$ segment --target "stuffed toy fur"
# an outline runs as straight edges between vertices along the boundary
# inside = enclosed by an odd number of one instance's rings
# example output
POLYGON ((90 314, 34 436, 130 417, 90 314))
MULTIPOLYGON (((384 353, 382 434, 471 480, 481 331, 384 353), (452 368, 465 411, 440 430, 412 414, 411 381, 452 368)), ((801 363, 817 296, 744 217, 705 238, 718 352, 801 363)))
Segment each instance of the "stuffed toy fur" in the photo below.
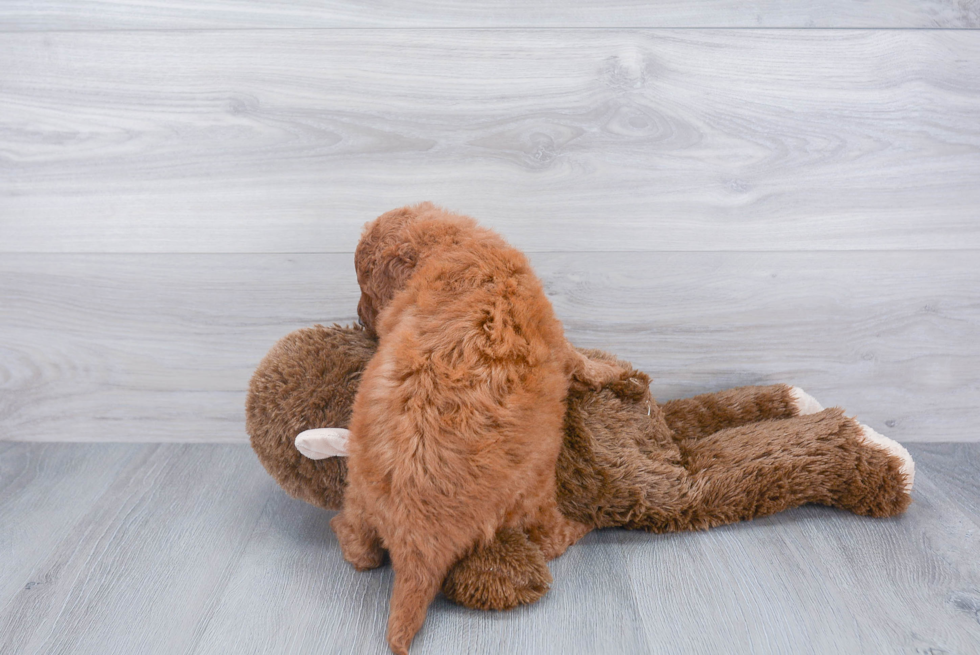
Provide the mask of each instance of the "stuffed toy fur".
MULTIPOLYGON (((808 503, 828 505, 871 517, 897 516, 908 507, 915 466, 905 448, 845 415, 840 408, 825 409, 798 388, 781 385, 742 388, 659 404, 649 395, 649 378, 626 362, 596 350, 581 351, 592 360, 618 366, 623 375, 598 390, 573 381, 566 402, 564 438, 555 473, 559 509, 565 516, 592 529, 618 527, 658 532, 697 530, 771 514, 808 503)), ((347 474, 345 434, 361 374, 377 348, 375 337, 360 327, 317 326, 287 334, 264 358, 251 380, 247 403, 247 426, 252 446, 265 468, 290 495, 322 508, 336 510, 342 507, 347 474)), ((542 551, 526 533, 502 528, 489 543, 478 545, 455 564, 441 585, 445 596, 472 609, 506 609, 538 600, 553 583, 542 551)))

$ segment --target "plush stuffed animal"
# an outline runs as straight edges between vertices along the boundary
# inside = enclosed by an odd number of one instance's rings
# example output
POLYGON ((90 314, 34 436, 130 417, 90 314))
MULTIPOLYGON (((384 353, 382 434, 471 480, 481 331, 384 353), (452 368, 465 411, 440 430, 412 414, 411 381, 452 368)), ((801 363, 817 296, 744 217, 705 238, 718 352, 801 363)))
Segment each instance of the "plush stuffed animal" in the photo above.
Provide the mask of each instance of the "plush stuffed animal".
MULTIPOLYGON (((659 404, 649 395, 649 378, 628 364, 598 350, 581 351, 594 360, 611 363, 623 370, 620 379, 596 390, 573 382, 567 401, 564 442, 556 470, 559 508, 566 516, 593 528, 619 527, 657 532, 696 530, 766 515, 808 503, 825 504, 872 517, 897 516, 909 506, 914 474, 913 460, 901 445, 850 418, 839 408, 826 409, 798 388, 783 385, 746 387, 659 404)), ((251 380, 247 403, 247 427, 253 447, 264 467, 290 495, 334 511, 342 506, 346 472, 345 454, 346 431, 360 374, 375 351, 376 340, 360 327, 316 326, 287 334, 264 358, 251 380)), ((490 543, 477 547, 453 567, 441 588, 449 599, 473 609, 506 609, 538 600, 553 582, 542 553, 526 534, 502 529, 490 543)))

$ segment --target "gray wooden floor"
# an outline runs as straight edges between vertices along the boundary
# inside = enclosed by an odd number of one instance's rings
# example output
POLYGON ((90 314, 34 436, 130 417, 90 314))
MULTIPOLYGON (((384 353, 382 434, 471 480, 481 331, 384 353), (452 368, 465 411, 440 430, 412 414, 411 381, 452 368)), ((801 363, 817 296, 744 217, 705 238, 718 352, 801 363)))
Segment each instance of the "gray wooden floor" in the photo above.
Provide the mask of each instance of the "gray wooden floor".
MULTIPOLYGON (((0 653, 167 653, 383 653, 391 569, 359 574, 344 562, 328 522, 332 514, 288 498, 265 473, 248 447, 240 445, 60 444, 0 443, 0 653)), ((595 532, 551 564, 556 584, 541 603, 504 614, 470 611, 437 599, 412 654, 432 653, 978 653, 980 645, 980 444, 909 445, 918 467, 914 503, 904 517, 877 521, 818 506, 706 532, 660 536, 626 531, 595 532)))

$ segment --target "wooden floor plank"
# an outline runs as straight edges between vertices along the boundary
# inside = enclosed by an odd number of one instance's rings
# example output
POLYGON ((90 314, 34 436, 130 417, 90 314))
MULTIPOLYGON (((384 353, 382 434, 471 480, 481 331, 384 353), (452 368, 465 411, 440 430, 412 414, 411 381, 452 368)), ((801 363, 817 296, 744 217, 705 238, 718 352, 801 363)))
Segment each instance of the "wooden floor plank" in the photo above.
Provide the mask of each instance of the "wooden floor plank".
POLYGON ((0 7, 0 28, 8 31, 47 30, 281 28, 383 27, 388 28, 477 27, 760 27, 980 28, 980 7, 972 0, 876 0, 853 2, 846 0, 792 0, 775 3, 713 0, 694 3, 677 0, 664 0, 653 3, 636 0, 613 0, 597 3, 586 0, 567 0, 533 3, 516 0, 484 0, 461 3, 438 0, 403 2, 355 2, 351 0, 302 1, 285 4, 267 0, 171 0, 152 2, 145 0, 6 0, 0 7))
POLYGON ((915 459, 917 470, 925 472, 929 477, 958 507, 961 512, 972 520, 976 526, 980 529, 980 478, 975 474, 980 468, 980 449, 954 444, 937 445, 931 444, 915 444, 910 451, 915 459))
MULTIPOLYGON (((964 486, 958 500, 947 492, 949 480, 977 479, 980 444, 918 444, 910 448, 921 461, 959 461, 950 476, 941 466, 923 466, 918 470, 913 505, 902 518, 871 520, 828 508, 807 507, 763 519, 697 533, 659 535, 613 530, 593 533, 551 564, 556 584, 539 604, 504 613, 468 611, 438 598, 413 648, 413 655, 449 652, 567 653, 624 652, 826 653, 976 652, 980 647, 975 614, 980 604, 980 535, 961 503, 980 504, 976 484, 964 486)), ((289 498, 266 475, 247 446, 214 445, 0 444, 0 468, 15 448, 33 448, 30 458, 52 473, 64 461, 125 460, 135 447, 140 452, 115 474, 93 508, 68 485, 52 486, 48 476, 19 477, 0 488, 0 513, 15 525, 60 523, 65 507, 78 506, 86 520, 64 533, 52 532, 37 545, 47 554, 41 564, 14 559, 16 576, 44 580, 0 605, 0 646, 4 653, 236 653, 387 652, 384 636, 391 569, 358 574, 344 562, 328 524, 332 514, 289 498)))
MULTIPOLYGON (((44 583, 20 590, 7 604, 0 618, 0 652, 86 653, 189 652, 196 634, 194 627, 208 608, 209 601, 226 583, 228 568, 236 562, 274 486, 247 447, 217 446, 146 445, 113 480, 97 506, 74 529, 54 539, 50 554, 30 572, 31 577, 44 583)), ((43 511, 33 518, 39 522, 48 518, 43 511)), ((23 493, 44 493, 43 489, 29 488, 23 493)), ((70 491, 60 502, 72 503, 70 491)), ((121 444, 114 447, 124 450, 132 447, 121 444)), ((86 450, 68 446, 73 452, 86 450)))
POLYGON ((628 583, 630 572, 625 565, 621 550, 611 537, 613 533, 597 534, 588 536, 558 559, 549 564, 554 580, 552 588, 539 603, 507 613, 488 613, 463 609, 441 597, 435 605, 419 641, 419 651, 425 653, 456 652, 462 642, 462 651, 475 654, 493 652, 522 653, 651 653, 651 644, 643 628, 644 617, 628 583))
POLYGON ((980 249, 980 120, 980 31, 744 30, 296 30, 10 33, 0 41, 0 252, 349 252, 363 222, 393 207, 428 199, 470 213, 529 251, 907 249, 980 249))
POLYGON ((339 545, 328 523, 333 514, 290 498, 277 490, 272 493, 253 534, 246 545, 221 596, 214 599, 213 609, 199 625, 200 636, 193 652, 204 654, 253 652, 302 654, 329 651, 328 645, 342 645, 343 650, 360 653, 386 653, 386 643, 377 637, 384 634, 391 579, 390 567, 360 574, 338 557, 339 545))
MULTIPOLYGON (((532 258, 570 338, 580 346, 605 348, 653 375, 652 392, 662 400, 743 385, 785 382, 805 387, 826 405, 842 405, 882 432, 903 441, 975 441, 980 391, 980 308, 975 291, 980 285, 977 252, 821 253, 643 253, 537 254, 532 258)), ((353 322, 358 293, 350 255, 8 255, 0 260, 0 365, 0 440, 87 441, 243 441, 245 392, 252 370, 277 339, 294 329, 316 323, 353 322)))
POLYGON ((656 548, 645 542, 646 535, 628 533, 627 566, 629 571, 660 571, 660 575, 636 575, 633 582, 647 631, 658 636, 660 645, 673 644, 679 652, 716 652, 721 642, 732 652, 867 653, 910 652, 974 652, 980 645, 975 618, 950 601, 977 589, 980 573, 974 553, 980 546, 980 536, 926 475, 916 479, 915 501, 905 517, 875 521, 826 508, 809 507, 765 519, 696 534, 678 535, 659 541, 656 548), (663 553, 658 548, 680 551, 663 553))
POLYGON ((51 583, 51 579, 35 567, 50 554, 50 549, 92 511, 93 507, 104 501, 103 497, 118 473, 145 445, 128 446, 101 444, 81 449, 71 449, 58 444, 0 443, 0 578, 0 608, 4 608, 16 593, 51 583))

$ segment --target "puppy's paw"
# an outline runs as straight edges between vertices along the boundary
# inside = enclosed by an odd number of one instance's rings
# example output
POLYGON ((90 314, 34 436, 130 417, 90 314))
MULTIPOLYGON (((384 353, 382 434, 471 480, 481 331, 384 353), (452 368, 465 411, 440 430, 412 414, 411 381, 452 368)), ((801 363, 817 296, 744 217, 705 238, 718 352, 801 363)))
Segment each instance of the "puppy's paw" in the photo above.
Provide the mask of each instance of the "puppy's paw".
POLYGON ((797 416, 815 414, 825 409, 817 400, 798 387, 790 387, 790 395, 795 406, 797 416))
POLYGON ((329 522, 337 537, 344 557, 356 570, 363 571, 378 568, 384 563, 386 554, 379 540, 374 532, 356 520, 350 520, 345 512, 341 511, 329 522))
POLYGON ((858 424, 862 432, 862 437, 866 444, 885 451, 890 455, 901 460, 900 473, 903 479, 903 489, 906 494, 911 493, 913 487, 915 471, 914 461, 906 449, 899 443, 878 433, 868 426, 863 424, 858 424))

